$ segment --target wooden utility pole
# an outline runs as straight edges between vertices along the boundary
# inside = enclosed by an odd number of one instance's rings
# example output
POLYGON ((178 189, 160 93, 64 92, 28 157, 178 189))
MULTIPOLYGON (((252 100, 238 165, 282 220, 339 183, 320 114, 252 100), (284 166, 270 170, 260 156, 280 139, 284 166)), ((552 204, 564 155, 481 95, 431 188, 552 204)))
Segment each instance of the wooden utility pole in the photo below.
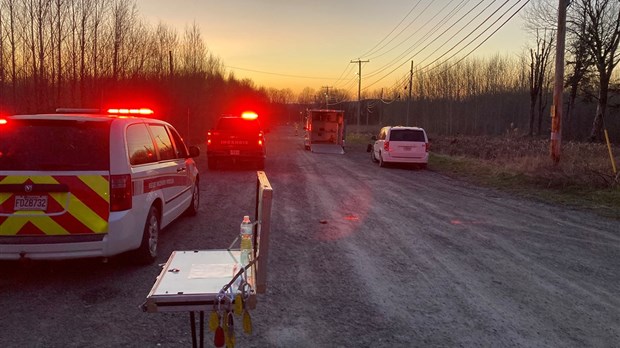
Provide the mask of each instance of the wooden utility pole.
POLYGON ((559 0, 558 11, 558 24, 556 50, 555 73, 553 103, 551 111, 551 133, 550 154, 554 163, 558 164, 560 160, 561 146, 562 115, 564 70, 565 43, 566 27, 566 13, 569 0, 559 0))
POLYGON ((412 88, 413 68, 413 61, 411 61, 410 75, 409 84, 409 93, 407 105, 406 120, 405 126, 409 126, 409 117, 410 107, 412 95, 412 88))
POLYGON ((326 104, 324 105, 326 105, 326 109, 329 109, 329 103, 328 105, 329 97, 329 89, 333 87, 327 86, 322 86, 323 89, 326 89, 325 100, 326 104))
POLYGON ((351 60, 351 63, 356 63, 359 65, 358 78, 358 95, 357 116, 357 131, 359 132, 360 125, 361 109, 361 82, 362 78, 361 71, 361 63, 365 63, 370 61, 368 60, 363 61, 359 59, 357 60, 351 60))

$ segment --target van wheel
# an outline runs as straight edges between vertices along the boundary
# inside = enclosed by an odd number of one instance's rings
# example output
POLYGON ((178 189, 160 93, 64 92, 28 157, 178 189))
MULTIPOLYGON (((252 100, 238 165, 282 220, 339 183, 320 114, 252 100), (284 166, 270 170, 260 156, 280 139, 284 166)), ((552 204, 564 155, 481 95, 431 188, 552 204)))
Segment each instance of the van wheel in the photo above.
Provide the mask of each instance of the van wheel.
POLYGON ((197 213, 199 209, 200 198, 199 187, 199 182, 197 179, 196 181, 193 188, 192 194, 192 198, 190 206, 188 207, 186 211, 186 215, 191 216, 195 216, 197 213))
POLYGON ((157 254, 157 250, 158 238, 160 230, 159 212, 156 206, 151 206, 146 220, 140 247, 136 251, 136 257, 138 262, 142 264, 149 264, 155 261, 157 254))
POLYGON ((215 170, 217 166, 217 162, 216 158, 214 158, 210 157, 209 159, 208 157, 208 169, 211 170, 215 170))
POLYGON ((385 163, 381 154, 382 153, 379 153, 379 157, 378 159, 380 168, 381 167, 386 167, 387 164, 385 163))
POLYGON ((370 149, 371 157, 371 161, 375 163, 378 162, 378 161, 375 155, 374 150, 373 148, 371 151, 370 149))

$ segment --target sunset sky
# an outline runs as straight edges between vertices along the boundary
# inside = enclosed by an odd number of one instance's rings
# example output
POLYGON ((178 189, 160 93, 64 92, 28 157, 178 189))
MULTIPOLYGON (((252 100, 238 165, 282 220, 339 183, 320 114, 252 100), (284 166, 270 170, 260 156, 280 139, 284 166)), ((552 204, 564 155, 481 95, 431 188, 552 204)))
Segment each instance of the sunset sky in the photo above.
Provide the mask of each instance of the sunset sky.
POLYGON ((149 22, 154 25, 161 21, 176 28, 181 38, 185 27, 196 22, 211 53, 219 57, 225 65, 238 78, 250 78, 259 86, 271 87, 279 89, 290 88, 297 93, 306 86, 318 90, 326 86, 357 92, 358 63, 350 63, 359 59, 371 61, 362 65, 362 88, 369 91, 396 87, 409 70, 412 59, 416 69, 429 68, 437 58, 444 60, 451 57, 454 62, 473 51, 470 56, 485 57, 497 54, 518 54, 525 49, 529 36, 522 28, 522 12, 516 13, 528 0, 509 0, 505 1, 483 0, 468 1, 460 0, 358 0, 354 1, 318 0, 137 0, 139 13, 149 22), (488 40, 476 49, 492 32, 498 30, 488 40))

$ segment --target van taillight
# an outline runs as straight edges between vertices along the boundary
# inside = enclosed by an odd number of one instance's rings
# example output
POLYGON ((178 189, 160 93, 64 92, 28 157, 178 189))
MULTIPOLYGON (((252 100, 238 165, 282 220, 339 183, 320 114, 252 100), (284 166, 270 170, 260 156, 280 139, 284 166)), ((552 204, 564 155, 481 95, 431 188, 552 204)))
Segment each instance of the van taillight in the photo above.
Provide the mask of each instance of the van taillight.
POLYGON ((426 142, 425 144, 425 148, 426 152, 429 152, 430 147, 430 143, 426 142))
POLYGON ((127 175, 112 175, 110 179, 110 211, 120 211, 127 210, 132 208, 132 188, 131 177, 128 173, 127 175))
POLYGON ((389 141, 385 141, 384 144, 384 150, 386 151, 390 151, 389 145, 389 141))

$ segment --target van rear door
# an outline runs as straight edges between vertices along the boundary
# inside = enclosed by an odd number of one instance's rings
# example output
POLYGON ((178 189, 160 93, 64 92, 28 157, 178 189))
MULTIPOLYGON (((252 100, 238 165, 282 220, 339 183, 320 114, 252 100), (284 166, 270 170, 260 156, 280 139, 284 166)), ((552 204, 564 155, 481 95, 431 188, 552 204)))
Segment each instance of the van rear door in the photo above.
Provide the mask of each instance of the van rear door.
POLYGON ((2 127, 0 141, 0 244, 41 243, 67 241, 101 240, 108 229, 110 202, 109 168, 110 164, 109 145, 109 134, 110 122, 106 120, 91 120, 75 118, 14 116, 7 118, 2 127))
POLYGON ((423 158, 426 154, 426 146, 427 141, 425 133, 422 129, 396 129, 392 128, 390 134, 389 145, 390 149, 390 153, 393 158, 423 158))

